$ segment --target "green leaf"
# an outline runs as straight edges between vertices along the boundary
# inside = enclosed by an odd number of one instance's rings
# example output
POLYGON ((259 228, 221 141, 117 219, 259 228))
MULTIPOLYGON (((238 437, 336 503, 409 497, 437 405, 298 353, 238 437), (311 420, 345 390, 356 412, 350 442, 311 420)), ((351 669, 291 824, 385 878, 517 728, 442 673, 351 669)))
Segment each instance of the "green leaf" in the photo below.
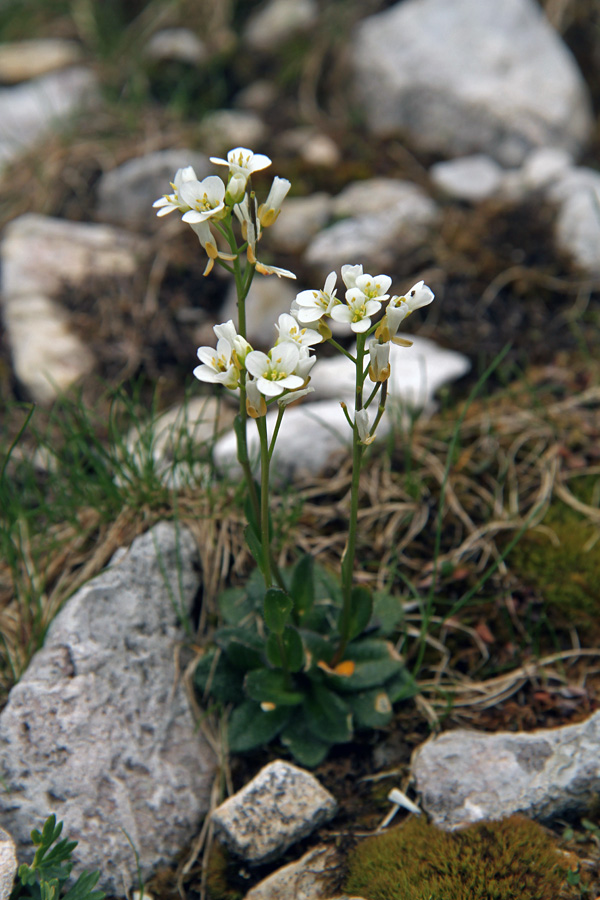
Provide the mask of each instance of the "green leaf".
POLYGON ((105 897, 105 893, 99 890, 93 891, 92 889, 98 881, 100 876, 100 871, 95 871, 91 872, 85 872, 80 875, 76 882, 67 893, 62 900, 101 900, 105 897))
POLYGON ((372 618, 373 622, 377 627, 378 634, 385 637, 392 635, 397 629, 404 616, 402 605, 399 599, 391 594, 387 591, 379 591, 374 593, 373 613, 372 618))
POLYGON ((265 593, 264 604, 264 618, 268 629, 276 634, 282 634, 291 614, 293 603, 292 599, 289 594, 278 588, 271 588, 265 593))
POLYGON ((295 716, 293 721, 284 729, 281 735, 281 741, 290 751, 296 761, 301 765, 309 767, 314 767, 320 764, 327 755, 332 745, 312 735, 308 730, 304 718, 297 719, 295 716))
POLYGON ((271 711, 263 711, 258 703, 248 700, 235 708, 229 721, 228 730, 228 741, 230 751, 234 753, 243 753, 256 747, 268 745, 285 726, 292 715, 292 708, 283 705, 271 711))
POLYGON ((356 724, 361 727, 376 728, 382 728, 389 724, 393 715, 392 703, 386 691, 382 688, 375 688, 370 690, 355 693, 348 695, 347 701, 354 714, 356 724))
MULTIPOLYGON (((260 516, 257 516, 254 506, 251 500, 250 490, 247 490, 244 502, 244 510, 247 521, 255 534, 260 540, 261 530, 260 516)), ((260 485, 254 480, 254 486, 260 508, 260 485)))
POLYGON ((227 624, 236 625, 248 617, 253 611, 253 604, 246 590, 242 588, 235 587, 224 590, 218 597, 218 603, 220 612, 223 619, 227 624))
POLYGON ((351 596, 351 607, 349 633, 348 639, 352 641, 361 634, 369 623, 372 613, 373 606, 371 594, 369 590, 362 586, 356 586, 352 589, 351 596))
POLYGON ((298 562, 294 568, 291 582, 290 591, 294 604, 294 617, 296 624, 300 625, 311 610, 314 604, 315 598, 314 567, 314 558, 309 554, 305 554, 298 562))
POLYGON ((246 676, 244 686, 249 697, 259 702, 270 702, 278 706, 290 706, 299 705, 305 698, 304 693, 290 686, 290 681, 284 672, 262 668, 250 671, 246 676))
POLYGON ((42 835, 38 829, 33 829, 30 835, 32 842, 35 846, 42 844, 43 839, 42 835))
POLYGON ((312 683, 311 690, 304 704, 304 710, 307 726, 313 736, 331 743, 344 743, 352 738, 352 714, 348 706, 339 695, 325 687, 312 683))
POLYGON ((255 561, 260 570, 263 571, 264 567, 264 562, 262 542, 254 530, 251 525, 247 525, 244 532, 246 542, 255 561))
POLYGON ((239 628, 227 626, 215 632, 214 639, 218 646, 222 648, 233 667, 244 672, 254 668, 258 668, 264 664, 263 655, 264 641, 254 632, 247 628, 239 628))
POLYGON ((417 683, 411 673, 404 667, 386 683, 386 690, 392 703, 394 703, 414 697, 420 692, 417 683))
POLYGON ((345 659, 352 660, 355 664, 354 674, 347 676, 327 675, 328 684, 343 693, 364 690, 370 688, 383 686, 386 682, 404 670, 404 665, 401 659, 390 642, 377 639, 367 639, 351 643, 346 650, 345 659))
POLYGON ((275 633, 269 635, 266 645, 267 658, 272 665, 281 668, 285 668, 284 662, 281 657, 280 644, 281 640, 283 643, 287 666, 288 670, 293 673, 298 672, 302 667, 304 663, 304 650, 301 637, 296 629, 287 625, 282 636, 278 637, 275 633))
POLYGON ((211 648, 200 658, 194 671, 194 684, 198 692, 202 695, 208 690, 208 697, 225 704, 238 702, 243 690, 243 671, 231 664, 224 653, 211 648))

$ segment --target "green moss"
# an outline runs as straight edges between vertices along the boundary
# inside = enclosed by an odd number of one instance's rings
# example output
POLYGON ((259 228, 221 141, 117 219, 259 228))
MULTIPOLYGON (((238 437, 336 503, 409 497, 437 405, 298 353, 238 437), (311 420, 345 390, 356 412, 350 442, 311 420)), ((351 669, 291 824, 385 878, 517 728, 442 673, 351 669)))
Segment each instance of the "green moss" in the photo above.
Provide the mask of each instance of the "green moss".
POLYGON ((364 841, 353 851, 348 862, 348 876, 343 889, 349 894, 359 895, 369 900, 515 900, 556 900, 564 886, 568 868, 567 858, 554 846, 551 838, 541 826, 523 817, 514 816, 498 822, 476 824, 455 832, 447 833, 427 823, 424 817, 413 817, 400 827, 364 841))
POLYGON ((212 846, 207 863, 206 878, 206 887, 209 900, 242 900, 245 891, 232 884, 232 868, 228 852, 220 843, 216 842, 212 846))
POLYGON ((552 530, 555 539, 549 533, 534 530, 524 535, 511 553, 509 559, 510 568, 520 577, 539 592, 549 606, 551 616, 553 610, 558 613, 559 624, 569 624, 594 630, 590 637, 600 635, 599 621, 600 605, 600 555, 598 542, 586 549, 598 531, 598 527, 561 502, 552 502, 542 524, 552 530))

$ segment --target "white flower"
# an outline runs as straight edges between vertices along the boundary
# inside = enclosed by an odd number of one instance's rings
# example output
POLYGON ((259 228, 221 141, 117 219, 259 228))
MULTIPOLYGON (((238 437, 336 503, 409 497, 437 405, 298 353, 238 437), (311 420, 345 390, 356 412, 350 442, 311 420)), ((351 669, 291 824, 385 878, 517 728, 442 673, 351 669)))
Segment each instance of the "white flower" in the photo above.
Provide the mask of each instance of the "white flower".
POLYGON ((282 268, 261 263, 258 259, 256 262, 256 271, 264 275, 274 274, 278 277, 286 277, 296 280, 296 275, 289 270, 282 268))
POLYGON ((365 409, 356 410, 355 417, 355 424, 358 431, 360 442, 367 445, 373 442, 374 436, 370 435, 370 429, 368 413, 365 409))
POLYGON ((405 296, 399 298, 408 304, 409 313, 417 309, 430 304, 434 300, 434 295, 430 288, 424 284, 423 279, 421 281, 412 286, 405 296))
POLYGON ((154 202, 152 207, 158 209, 157 216, 163 216, 168 214, 177 209, 183 213, 188 211, 190 207, 180 199, 180 193, 181 187, 184 182, 197 181, 197 176, 192 166, 177 169, 174 180, 171 184, 173 190, 173 194, 165 195, 154 202))
POLYGON ((277 397, 286 390, 293 390, 303 387, 305 379, 293 373, 298 365, 300 356, 300 349, 295 343, 285 342, 270 350, 268 354, 258 351, 253 351, 248 354, 245 362, 247 371, 256 379, 258 390, 267 397, 277 397))
POLYGON ((387 292, 391 284, 392 280, 389 276, 385 275, 372 276, 367 274, 360 274, 356 277, 354 287, 348 290, 359 290, 369 299, 378 299, 382 301, 388 299, 389 295, 387 292))
POLYGON ((294 342, 303 347, 308 347, 321 342, 322 338, 318 331, 304 327, 300 327, 295 318, 289 314, 284 313, 279 316, 278 322, 275 326, 279 334, 277 344, 287 341, 294 342))
POLYGON ((332 315, 331 310, 337 302, 335 285, 337 278, 336 274, 333 270, 327 277, 323 290, 319 291, 307 290, 300 292, 295 299, 295 306, 298 308, 295 314, 299 322, 305 324, 315 324, 323 315, 332 315))
POLYGON ((225 191, 225 186, 222 180, 217 176, 209 176, 202 181, 186 181, 181 184, 180 195, 183 201, 189 205, 189 211, 182 216, 184 222, 195 224, 203 222, 211 218, 222 218, 221 213, 225 213, 224 201, 225 191))
POLYGON ((214 262, 217 257, 231 261, 235 259, 235 255, 218 250, 214 236, 209 225, 208 221, 202 221, 190 226, 197 236, 209 258, 207 265, 204 271, 204 276, 208 275, 214 266, 214 262))
POLYGON ((225 165, 229 167, 230 175, 227 190, 232 202, 237 202, 241 199, 246 187, 247 180, 253 172, 261 170, 271 165, 271 159, 264 155, 256 154, 246 148, 239 147, 228 151, 227 160, 211 157, 210 161, 219 165, 225 165))
POLYGON ((228 341, 232 348, 232 357, 235 355, 236 360, 240 365, 244 365, 247 354, 252 351, 252 347, 246 339, 237 333, 232 319, 224 323, 213 326, 213 330, 218 339, 222 338, 228 341))
POLYGON ((194 376, 202 381, 210 383, 220 383, 231 389, 238 387, 239 371, 232 359, 232 346, 226 338, 219 338, 216 350, 208 346, 198 347, 197 354, 202 364, 193 370, 194 376))
POLYGON ((390 339, 395 337, 401 323, 410 311, 408 305, 404 299, 394 295, 389 302, 386 311, 386 320, 390 339))
POLYGON ((242 200, 234 206, 234 212, 240 223, 243 237, 248 244, 247 255, 248 259, 252 264, 256 264, 256 245, 261 236, 261 225, 257 213, 256 199, 253 199, 253 207, 251 211, 248 196, 244 195, 242 200))
POLYGON ((256 381, 252 379, 247 379, 245 387, 246 391, 246 410, 249 416, 255 419, 266 415, 267 411, 267 406, 264 397, 260 392, 256 381))
POLYGON ((300 390, 296 390, 292 392, 285 394, 278 399, 277 403, 280 408, 284 408, 289 404, 298 400, 315 391, 313 387, 307 387, 300 390))
POLYGON ((370 357, 369 377, 374 382, 384 382, 390 377, 390 345, 388 342, 384 343, 380 343, 376 340, 371 340, 368 346, 370 357))
POLYGON ((363 265, 342 265, 341 272, 342 279, 348 290, 356 286, 356 279, 363 274, 363 265))
POLYGON ((350 324, 351 329, 356 333, 362 333, 367 331, 371 326, 371 316, 378 312, 381 307, 381 301, 368 299, 359 289, 351 289, 346 292, 346 303, 333 307, 330 314, 333 319, 339 322, 350 324))
POLYGON ((277 218, 281 209, 281 205, 287 194, 291 186, 291 181, 279 177, 275 177, 266 200, 258 209, 258 216, 263 227, 269 227, 277 218))
POLYGON ((299 360, 294 370, 294 374, 300 376, 305 383, 308 380, 310 371, 316 362, 316 357, 310 355, 310 351, 308 347, 301 347, 300 350, 299 360))

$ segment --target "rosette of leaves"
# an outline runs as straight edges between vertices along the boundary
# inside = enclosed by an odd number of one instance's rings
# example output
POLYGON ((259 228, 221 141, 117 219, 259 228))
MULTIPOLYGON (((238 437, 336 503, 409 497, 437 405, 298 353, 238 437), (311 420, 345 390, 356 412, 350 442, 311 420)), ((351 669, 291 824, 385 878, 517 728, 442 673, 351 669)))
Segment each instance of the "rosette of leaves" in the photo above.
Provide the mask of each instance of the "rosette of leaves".
POLYGON ((93 890, 100 877, 100 871, 82 872, 66 893, 65 887, 70 877, 73 866, 71 855, 78 842, 65 839, 59 840, 63 826, 62 822, 56 823, 56 816, 52 815, 45 821, 41 832, 35 828, 31 833, 31 840, 37 848, 31 865, 23 864, 19 866, 17 880, 9 900, 24 900, 30 898, 37 900, 104 900, 105 894, 102 890, 93 890))
POLYGON ((353 740, 357 729, 385 727, 393 717, 393 704, 416 694, 416 686, 389 638, 397 629, 402 615, 399 603, 388 595, 377 595, 374 601, 365 587, 354 587, 350 638, 340 658, 339 622, 342 606, 341 589, 307 555, 300 559, 291 572, 283 574, 286 590, 276 586, 267 590, 261 573, 255 569, 244 588, 231 588, 219 598, 224 625, 214 635, 214 645, 201 657, 195 672, 195 684, 202 697, 231 710, 228 726, 229 750, 239 753, 279 740, 301 765, 316 766, 324 759, 333 745, 353 740))

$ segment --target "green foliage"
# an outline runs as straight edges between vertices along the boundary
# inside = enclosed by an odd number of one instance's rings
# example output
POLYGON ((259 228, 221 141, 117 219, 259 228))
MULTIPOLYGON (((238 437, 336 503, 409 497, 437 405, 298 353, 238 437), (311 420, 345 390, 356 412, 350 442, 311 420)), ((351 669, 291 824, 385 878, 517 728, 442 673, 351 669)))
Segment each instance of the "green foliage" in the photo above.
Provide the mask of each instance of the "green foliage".
POLYGON ((297 761, 306 766, 319 765, 334 744, 351 741, 359 728, 383 728, 392 720, 393 703, 416 694, 416 685, 391 643, 386 638, 400 618, 399 603, 379 596, 374 619, 372 595, 363 587, 354 588, 350 639, 340 660, 333 658, 339 643, 341 588, 315 564, 311 557, 305 556, 282 579, 283 586, 266 590, 262 575, 255 569, 244 588, 226 590, 221 598, 221 613, 226 624, 215 633, 215 647, 206 651, 196 667, 195 682, 199 693, 222 706, 233 705, 228 734, 230 751, 241 753, 279 739, 297 761))
POLYGON ((568 623, 586 629, 592 639, 600 636, 598 626, 600 607, 600 555, 596 541, 598 527, 561 502, 555 501, 550 506, 544 518, 543 525, 551 529, 551 533, 532 530, 526 533, 509 557, 511 566, 526 581, 538 590, 546 602, 568 623))
POLYGON ((41 832, 35 828, 31 833, 32 842, 37 848, 32 865, 22 864, 18 870, 18 880, 11 895, 11 900, 56 900, 61 897, 65 900, 103 900, 105 893, 94 888, 100 877, 100 871, 90 873, 82 872, 67 893, 62 893, 69 878, 73 867, 71 855, 77 845, 77 841, 59 840, 63 826, 62 822, 56 823, 56 815, 51 815, 45 822, 41 832))
POLYGON ((556 900, 565 884, 569 869, 568 861, 541 826, 523 817, 515 816, 498 822, 478 823, 459 831, 449 833, 438 829, 419 816, 410 818, 404 825, 362 842, 351 854, 348 861, 348 873, 344 888, 345 892, 362 896, 368 900, 502 900, 556 900))

